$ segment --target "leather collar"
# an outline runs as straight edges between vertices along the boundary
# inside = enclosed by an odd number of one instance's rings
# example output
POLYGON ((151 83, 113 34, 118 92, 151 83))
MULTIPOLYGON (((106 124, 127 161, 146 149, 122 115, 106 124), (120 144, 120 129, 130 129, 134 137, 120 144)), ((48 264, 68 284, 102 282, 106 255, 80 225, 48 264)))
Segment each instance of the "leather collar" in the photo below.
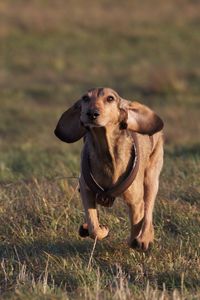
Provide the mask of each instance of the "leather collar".
POLYGON ((96 202, 104 206, 112 206, 115 199, 115 197, 119 196, 126 190, 127 190, 134 180, 137 174, 139 166, 139 146, 138 141, 137 134, 133 132, 131 132, 133 140, 133 144, 131 158, 131 165, 130 170, 126 177, 122 180, 120 181, 109 189, 105 189, 99 185, 93 176, 91 172, 89 156, 89 152, 87 142, 85 144, 83 152, 82 167, 82 171, 83 177, 86 183, 90 190, 94 192, 96 196, 96 202))

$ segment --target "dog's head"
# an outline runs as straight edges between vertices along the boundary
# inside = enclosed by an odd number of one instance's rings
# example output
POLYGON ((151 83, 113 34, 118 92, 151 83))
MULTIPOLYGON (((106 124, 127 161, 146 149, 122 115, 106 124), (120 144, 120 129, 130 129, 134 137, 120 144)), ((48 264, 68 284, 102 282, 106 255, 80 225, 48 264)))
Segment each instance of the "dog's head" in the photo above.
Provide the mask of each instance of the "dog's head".
POLYGON ((90 90, 85 94, 71 107, 65 112, 64 112, 59 121, 55 130, 55 135, 63 141, 69 143, 77 141, 85 135, 87 129, 94 127, 105 127, 111 125, 115 126, 119 124, 119 128, 123 130, 127 128, 139 133, 151 135, 163 129, 163 121, 148 107, 137 102, 133 102, 123 99, 113 90, 109 88, 96 88, 91 90, 90 90))

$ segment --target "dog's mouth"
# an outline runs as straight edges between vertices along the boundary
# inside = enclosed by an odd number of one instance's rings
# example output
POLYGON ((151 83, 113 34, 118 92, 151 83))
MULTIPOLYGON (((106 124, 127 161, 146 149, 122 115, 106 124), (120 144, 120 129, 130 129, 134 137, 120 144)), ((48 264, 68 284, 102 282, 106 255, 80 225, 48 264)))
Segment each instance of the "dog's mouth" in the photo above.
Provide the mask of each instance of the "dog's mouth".
POLYGON ((95 123, 93 123, 89 122, 91 123, 87 123, 83 126, 91 128, 97 127, 101 127, 103 126, 95 123))
POLYGON ((100 125, 99 122, 95 119, 93 120, 88 120, 84 122, 82 120, 81 123, 83 127, 88 127, 86 128, 90 127, 88 128, 98 127, 102 127, 101 123, 100 125))

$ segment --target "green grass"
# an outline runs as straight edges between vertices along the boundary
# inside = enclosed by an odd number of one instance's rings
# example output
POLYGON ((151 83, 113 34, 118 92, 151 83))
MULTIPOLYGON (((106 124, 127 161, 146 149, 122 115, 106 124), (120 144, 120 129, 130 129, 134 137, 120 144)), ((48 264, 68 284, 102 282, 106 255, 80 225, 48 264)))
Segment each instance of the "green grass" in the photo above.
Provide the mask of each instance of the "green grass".
POLYGON ((155 0, 147 1, 78 1, 8 0, 0 4, 0 221, 0 287, 1 299, 188 299, 200 299, 200 263, 199 256, 200 222, 199 212, 200 206, 200 145, 199 141, 200 129, 199 114, 200 110, 199 19, 199 6, 197 2, 188 0, 163 2, 155 0), (60 114, 87 89, 96 86, 109 86, 117 90, 126 99, 137 99, 155 109, 165 122, 165 162, 154 214, 156 236, 153 248, 150 253, 142 254, 129 249, 126 242, 129 234, 129 221, 125 204, 118 199, 112 209, 100 208, 100 221, 111 229, 109 238, 97 243, 92 256, 94 241, 87 239, 82 240, 78 235, 78 229, 84 218, 80 197, 77 189, 79 170, 81 142, 69 145, 59 142, 52 134, 60 114))

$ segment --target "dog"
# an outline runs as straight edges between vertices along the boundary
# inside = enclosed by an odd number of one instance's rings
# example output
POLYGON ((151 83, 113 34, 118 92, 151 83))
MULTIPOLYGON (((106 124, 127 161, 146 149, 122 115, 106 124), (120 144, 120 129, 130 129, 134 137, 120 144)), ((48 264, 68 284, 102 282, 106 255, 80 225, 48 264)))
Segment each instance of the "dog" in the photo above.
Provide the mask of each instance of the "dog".
POLYGON ((91 238, 101 240, 107 236, 109 232, 108 228, 99 224, 97 212, 97 204, 101 205, 111 207, 116 197, 122 198, 128 206, 131 229, 130 236, 128 242, 130 247, 137 250, 146 251, 152 243, 154 238, 153 215, 154 202, 158 191, 160 174, 163 164, 163 134, 162 130, 164 125, 162 120, 156 113, 146 106, 136 101, 131 102, 120 97, 117 92, 109 88, 95 88, 90 90, 77 101, 68 110, 64 112, 59 120, 55 130, 55 135, 61 140, 67 143, 72 143, 84 138, 84 145, 81 157, 80 193, 85 212, 86 222, 79 228, 79 234, 83 237, 90 236, 91 238))

